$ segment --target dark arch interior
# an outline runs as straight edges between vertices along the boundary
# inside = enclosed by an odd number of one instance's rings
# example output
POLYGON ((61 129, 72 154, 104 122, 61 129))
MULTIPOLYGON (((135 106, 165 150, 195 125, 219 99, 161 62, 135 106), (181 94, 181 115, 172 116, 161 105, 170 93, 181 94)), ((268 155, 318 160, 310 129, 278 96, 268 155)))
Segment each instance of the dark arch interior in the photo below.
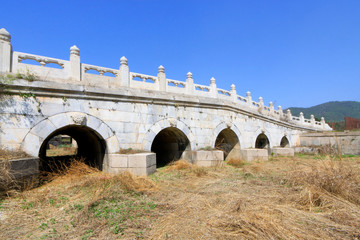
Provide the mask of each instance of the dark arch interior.
POLYGON ((185 150, 190 150, 190 143, 188 139, 184 133, 180 130, 174 127, 171 127, 164 129, 158 133, 154 139, 151 147, 151 151, 156 153, 156 163, 157 167, 162 167, 173 161, 175 161, 181 158, 185 150))
POLYGON ((284 136, 281 140, 280 147, 284 147, 283 148, 289 147, 289 142, 287 138, 287 137, 284 136))
POLYGON ((262 134, 259 135, 256 140, 255 147, 255 148, 264 149, 268 149, 270 148, 269 143, 269 141, 266 135, 262 133, 262 134))
POLYGON ((235 132, 228 128, 223 130, 222 130, 217 137, 215 143, 215 148, 220 150, 224 152, 224 159, 235 157, 235 155, 241 154, 240 153, 240 147, 239 140, 235 132))
POLYGON ((88 127, 84 126, 74 125, 70 125, 59 129, 50 134, 44 141, 41 146, 39 151, 40 163, 40 171, 53 171, 54 167, 58 166, 62 164, 67 164, 71 158, 75 157, 78 158, 83 158, 86 164, 99 169, 102 170, 103 160, 105 154, 106 146, 104 139, 96 132, 88 127), (61 135, 65 135, 69 136, 75 140, 77 144, 77 151, 76 155, 66 156, 47 156, 46 151, 48 148, 49 142, 55 137, 61 135))

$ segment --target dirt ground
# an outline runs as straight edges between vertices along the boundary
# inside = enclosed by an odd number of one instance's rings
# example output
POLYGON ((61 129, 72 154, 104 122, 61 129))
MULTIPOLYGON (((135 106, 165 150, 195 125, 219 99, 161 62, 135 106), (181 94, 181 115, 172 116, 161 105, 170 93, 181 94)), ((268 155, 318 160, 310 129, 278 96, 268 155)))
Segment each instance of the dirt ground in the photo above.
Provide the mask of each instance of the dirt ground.
POLYGON ((280 157, 272 158, 268 161, 257 161, 246 163, 239 160, 231 162, 236 167, 225 164, 209 168, 201 168, 181 161, 160 169, 155 174, 145 178, 137 178, 128 173, 116 176, 103 173, 76 162, 62 175, 53 176, 53 180, 40 187, 20 193, 12 193, 12 196, 0 201, 0 239, 360 239, 360 157, 353 156, 337 159, 326 156, 314 156, 298 155, 293 158, 280 157))

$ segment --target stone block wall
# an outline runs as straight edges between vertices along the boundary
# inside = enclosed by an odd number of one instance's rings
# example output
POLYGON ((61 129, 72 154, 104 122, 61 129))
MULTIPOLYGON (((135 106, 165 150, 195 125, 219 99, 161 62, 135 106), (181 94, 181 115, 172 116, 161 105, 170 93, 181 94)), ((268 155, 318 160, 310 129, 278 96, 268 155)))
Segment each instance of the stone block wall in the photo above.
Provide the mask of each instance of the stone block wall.
POLYGON ((300 137, 300 146, 303 148, 297 148, 295 149, 297 152, 302 151, 316 152, 318 148, 324 146, 329 145, 336 150, 338 147, 342 154, 347 154, 360 155, 360 132, 350 132, 346 131, 344 132, 311 133, 301 134, 300 137), (306 147, 308 149, 303 149, 306 147))
POLYGON ((293 157, 294 155, 294 148, 274 148, 272 149, 271 149, 273 157, 274 156, 288 156, 293 157))
POLYGON ((243 160, 248 161, 252 161, 257 160, 264 161, 268 160, 268 150, 266 149, 244 149, 242 150, 241 151, 241 155, 243 160))
POLYGON ((109 165, 108 170, 109 173, 119 173, 123 172, 128 171, 137 176, 146 176, 151 174, 156 171, 156 155, 153 153, 137 153, 135 154, 108 154, 108 161, 109 165))
POLYGON ((224 154, 222 151, 218 151, 212 150, 214 151, 209 151, 199 150, 201 151, 196 151, 192 153, 192 159, 193 163, 199 166, 206 167, 222 165, 224 161, 224 154))

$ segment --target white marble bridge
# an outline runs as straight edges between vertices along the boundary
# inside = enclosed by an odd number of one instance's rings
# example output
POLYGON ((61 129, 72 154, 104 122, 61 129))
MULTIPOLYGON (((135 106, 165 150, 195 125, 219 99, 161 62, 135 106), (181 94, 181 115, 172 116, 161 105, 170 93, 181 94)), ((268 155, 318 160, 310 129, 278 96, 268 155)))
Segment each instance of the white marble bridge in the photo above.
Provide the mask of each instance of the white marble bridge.
POLYGON ((159 67, 157 76, 130 72, 127 59, 122 56, 119 69, 113 69, 81 63, 80 58, 80 51, 76 46, 70 47, 70 60, 65 60, 13 51, 10 34, 4 29, 0 29, 0 72, 2 80, 0 111, 0 147, 22 150, 45 161, 50 158, 46 155, 49 140, 58 135, 67 135, 76 140, 78 148, 77 155, 86 157, 89 163, 109 172, 117 172, 129 169, 139 175, 152 173, 157 166, 161 166, 175 159, 182 157, 201 165, 211 165, 225 157, 242 157, 248 160, 265 157, 269 154, 291 154, 292 148, 300 144, 299 135, 306 132, 323 131, 331 130, 322 117, 319 123, 313 116, 306 120, 303 115, 292 116, 290 110, 284 113, 279 105, 276 110, 271 102, 267 107, 261 97, 257 102, 253 100, 249 91, 245 96, 238 95, 234 84, 230 86, 230 90, 218 89, 214 78, 210 79, 210 86, 195 84, 191 72, 187 73, 185 81, 167 79, 163 65, 159 67), (145 152, 136 154, 119 154, 120 149, 130 149, 145 152), (225 152, 210 151, 215 148, 225 152))

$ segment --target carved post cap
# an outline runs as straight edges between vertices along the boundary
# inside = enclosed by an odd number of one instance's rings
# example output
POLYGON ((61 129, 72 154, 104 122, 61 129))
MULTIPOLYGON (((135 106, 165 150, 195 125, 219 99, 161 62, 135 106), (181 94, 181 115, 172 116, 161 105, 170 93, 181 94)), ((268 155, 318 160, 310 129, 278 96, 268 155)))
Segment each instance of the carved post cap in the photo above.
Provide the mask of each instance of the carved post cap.
POLYGON ((315 119, 314 115, 312 115, 310 116, 311 120, 315 120, 315 119))
POLYGON ((190 79, 193 77, 192 73, 190 72, 187 73, 187 78, 190 79))
POLYGON ((9 32, 4 28, 1 28, 0 31, 0 40, 3 40, 9 42, 11 41, 11 36, 9 32))
POLYGON ((212 84, 215 84, 216 82, 215 78, 213 76, 210 80, 211 85, 212 84))
POLYGON ((321 122, 325 122, 325 118, 323 117, 321 117, 321 122))
POLYGON ((78 47, 75 45, 73 45, 70 49, 70 54, 74 54, 79 56, 80 55, 80 51, 78 47))
POLYGON ((282 110, 282 106, 278 106, 278 110, 282 110))
POLYGON ((304 116, 303 112, 300 112, 300 117, 303 117, 304 116))
POLYGON ((249 97, 251 96, 251 92, 249 91, 247 91, 246 96, 249 97))
POLYGON ((273 102, 269 102, 269 106, 272 107, 273 107, 273 102))
POLYGON ((236 89, 236 88, 234 84, 232 84, 231 87, 231 91, 237 90, 236 89))
POLYGON ((128 65, 128 61, 126 57, 124 56, 120 58, 120 64, 123 65, 128 65))
POLYGON ((259 97, 259 102, 263 103, 261 102, 263 102, 263 98, 261 97, 259 97))
POLYGON ((165 69, 161 64, 158 68, 158 73, 164 73, 165 71, 165 69))

